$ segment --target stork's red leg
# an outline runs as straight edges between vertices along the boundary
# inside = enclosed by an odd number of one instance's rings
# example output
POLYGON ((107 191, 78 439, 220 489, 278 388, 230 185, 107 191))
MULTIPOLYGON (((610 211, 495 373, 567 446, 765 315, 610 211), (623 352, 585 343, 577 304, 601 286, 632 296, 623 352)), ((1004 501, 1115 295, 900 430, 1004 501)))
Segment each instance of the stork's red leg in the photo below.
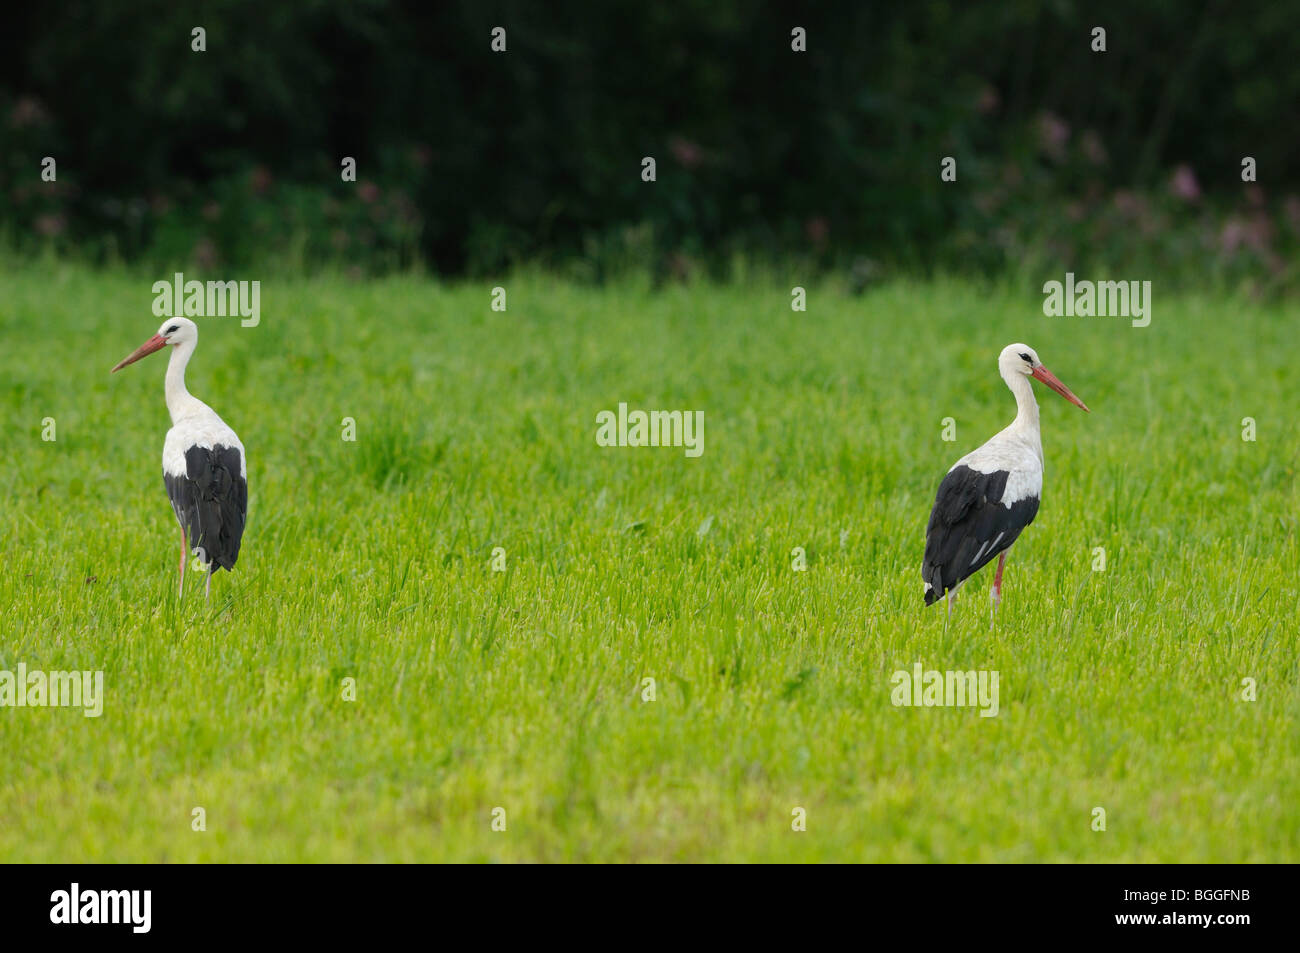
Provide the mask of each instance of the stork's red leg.
POLYGON ((995 607, 1000 603, 1003 571, 1008 551, 1004 550, 1000 555, 998 565, 996 570, 992 593, 992 600, 995 607))

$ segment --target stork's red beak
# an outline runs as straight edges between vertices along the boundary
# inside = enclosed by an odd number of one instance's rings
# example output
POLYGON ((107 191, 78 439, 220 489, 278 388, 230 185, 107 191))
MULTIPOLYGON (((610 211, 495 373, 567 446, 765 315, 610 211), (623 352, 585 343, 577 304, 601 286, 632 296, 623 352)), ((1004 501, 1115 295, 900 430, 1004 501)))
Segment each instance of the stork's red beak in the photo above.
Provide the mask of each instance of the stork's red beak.
POLYGON ((1039 364, 1032 370, 1032 376, 1086 412, 1090 412, 1088 407, 1065 385, 1043 365, 1039 364))
POLYGON ((160 334, 156 334, 148 340, 129 355, 112 368, 111 373, 137 361, 144 357, 161 349, 168 343, 160 334))

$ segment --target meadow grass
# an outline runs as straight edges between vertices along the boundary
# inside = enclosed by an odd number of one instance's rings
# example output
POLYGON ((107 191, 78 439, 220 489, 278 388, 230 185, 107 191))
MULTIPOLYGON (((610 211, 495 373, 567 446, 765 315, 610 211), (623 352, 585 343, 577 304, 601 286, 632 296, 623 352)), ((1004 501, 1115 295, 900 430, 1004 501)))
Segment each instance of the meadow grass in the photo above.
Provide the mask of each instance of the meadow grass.
POLYGON ((327 278, 263 282, 260 326, 206 318, 187 382, 239 432, 249 452, 250 518, 237 570, 176 598, 177 529, 161 483, 164 354, 109 376, 109 367, 157 329, 149 278, 68 266, 0 270, 0 350, 5 354, 0 669, 103 670, 107 700, 99 719, 71 709, 0 708, 0 861, 1300 861, 1300 698, 1297 647, 1300 307, 1223 297, 1154 298, 1152 325, 1138 330, 1122 318, 1045 318, 1036 287, 890 282, 855 298, 831 283, 809 287, 807 313, 790 311, 790 279, 651 288, 633 279, 591 288, 528 272, 485 283, 327 278), (995 371, 1000 348, 1024 340, 1093 410, 1087 415, 1039 387, 1047 476, 1041 511, 1009 556, 1003 605, 991 621, 988 568, 965 587, 953 618, 922 604, 919 569, 929 505, 949 465, 1012 420, 1014 401, 995 371), (635 408, 705 411, 704 450, 597 447, 596 414, 623 401, 635 408), (923 666, 1000 672, 1000 712, 893 706, 890 673, 923 666), (507 288, 507 311, 489 310, 491 286, 507 288), (956 442, 941 440, 943 418, 955 418, 956 442), (794 547, 806 549, 807 571, 792 570, 794 547), (192 831, 193 808, 206 810, 206 832, 192 831), (1257 440, 1242 440, 1242 418, 1256 420, 1257 440), (1257 700, 1242 700, 1242 678, 1255 679, 1257 700), (806 832, 792 831, 794 808, 806 810, 806 832), (507 571, 492 571, 494 548, 505 549, 507 571))

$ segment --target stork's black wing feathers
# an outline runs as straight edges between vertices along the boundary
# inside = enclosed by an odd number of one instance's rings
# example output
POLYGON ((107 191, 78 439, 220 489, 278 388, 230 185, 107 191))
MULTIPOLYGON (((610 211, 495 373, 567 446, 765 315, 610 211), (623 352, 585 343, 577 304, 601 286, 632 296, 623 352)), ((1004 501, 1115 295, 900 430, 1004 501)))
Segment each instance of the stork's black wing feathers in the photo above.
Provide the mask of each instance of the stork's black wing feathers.
POLYGON ((184 477, 164 474, 164 483, 178 520, 185 529, 190 552, 201 547, 212 572, 218 567, 230 570, 236 564, 245 525, 247 509, 247 482, 241 475, 241 457, 239 449, 218 444, 210 449, 196 446, 185 451, 186 473, 184 477))
POLYGON ((922 577, 926 584, 925 603, 930 605, 1009 547, 1024 528, 1032 522, 1038 510, 1039 500, 1035 495, 1015 501, 1009 508, 1001 503, 1009 474, 1005 469, 986 474, 962 465, 952 469, 941 482, 927 528, 922 577))

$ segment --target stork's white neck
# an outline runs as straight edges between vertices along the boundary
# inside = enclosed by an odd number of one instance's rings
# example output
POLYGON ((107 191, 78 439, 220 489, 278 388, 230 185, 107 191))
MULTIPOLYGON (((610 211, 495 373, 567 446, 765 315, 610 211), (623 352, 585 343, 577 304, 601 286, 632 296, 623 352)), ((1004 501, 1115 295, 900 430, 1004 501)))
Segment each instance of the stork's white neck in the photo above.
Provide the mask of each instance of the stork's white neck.
POLYGON ((165 395, 168 408, 173 424, 193 411, 194 407, 198 402, 188 391, 185 381, 185 369, 195 349, 196 342, 191 340, 172 347, 165 379, 165 395))
POLYGON ((1039 409, 1028 376, 1013 370, 1002 374, 1004 380, 1014 395, 1017 403, 1017 416, 1008 429, 1028 434, 1036 442, 1040 442, 1039 409))

